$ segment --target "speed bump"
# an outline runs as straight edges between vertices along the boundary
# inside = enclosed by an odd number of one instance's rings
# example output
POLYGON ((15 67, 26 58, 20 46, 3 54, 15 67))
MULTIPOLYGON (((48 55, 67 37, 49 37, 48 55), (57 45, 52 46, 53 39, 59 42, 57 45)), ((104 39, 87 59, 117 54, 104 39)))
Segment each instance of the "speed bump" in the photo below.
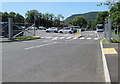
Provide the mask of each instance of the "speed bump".
POLYGON ((116 50, 113 48, 103 48, 104 55, 105 54, 118 54, 116 50))

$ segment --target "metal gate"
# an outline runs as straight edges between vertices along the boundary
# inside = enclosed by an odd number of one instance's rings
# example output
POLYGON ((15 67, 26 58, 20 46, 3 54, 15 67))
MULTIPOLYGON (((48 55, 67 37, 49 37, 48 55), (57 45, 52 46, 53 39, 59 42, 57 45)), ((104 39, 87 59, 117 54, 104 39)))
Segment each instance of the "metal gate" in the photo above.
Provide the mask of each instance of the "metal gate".
POLYGON ((12 18, 8 18, 8 22, 2 22, 2 26, 1 30, 2 32, 2 36, 3 36, 10 39, 21 37, 35 36, 36 29, 34 24, 30 25, 32 24, 18 23, 14 23, 12 20, 12 18))

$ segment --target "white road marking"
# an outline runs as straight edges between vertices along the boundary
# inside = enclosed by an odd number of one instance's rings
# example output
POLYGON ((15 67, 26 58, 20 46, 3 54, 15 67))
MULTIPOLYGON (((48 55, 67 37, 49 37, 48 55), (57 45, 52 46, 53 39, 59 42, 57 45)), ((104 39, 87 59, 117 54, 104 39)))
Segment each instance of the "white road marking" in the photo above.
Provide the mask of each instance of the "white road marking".
POLYGON ((103 48, 102 39, 100 42, 100 45, 102 53, 103 66, 104 67, 103 70, 104 68, 105 81, 105 82, 109 82, 109 84, 111 84, 111 81, 109 71, 107 63, 106 57, 103 52, 103 48))
POLYGON ((25 50, 35 48, 35 46, 31 47, 25 48, 25 50))
POLYGON ((87 38, 89 40, 93 38, 87 38))
POLYGON ((53 38, 51 37, 45 37, 48 38, 53 38))
POLYGON ((98 40, 98 38, 94 38, 94 40, 98 40))
POLYGON ((58 38, 59 37, 55 37, 51 40, 57 40, 58 38))
POLYGON ((78 37, 74 37, 73 39, 78 39, 78 37))
POLYGON ((26 48, 23 48, 26 50, 35 48, 42 47, 47 45, 56 44, 58 42, 55 42, 51 43, 41 45, 35 46, 34 46, 26 48))
POLYGON ((46 37, 41 37, 41 39, 44 38, 46 37))
POLYGON ((97 31, 94 32, 96 33, 98 38, 100 38, 97 31))
POLYGON ((65 39, 71 39, 73 37, 68 37, 65 39))
POLYGON ((85 39, 85 37, 81 37, 83 38, 79 38, 81 39, 85 39))
POLYGON ((66 37, 61 37, 58 39, 64 39, 66 37))

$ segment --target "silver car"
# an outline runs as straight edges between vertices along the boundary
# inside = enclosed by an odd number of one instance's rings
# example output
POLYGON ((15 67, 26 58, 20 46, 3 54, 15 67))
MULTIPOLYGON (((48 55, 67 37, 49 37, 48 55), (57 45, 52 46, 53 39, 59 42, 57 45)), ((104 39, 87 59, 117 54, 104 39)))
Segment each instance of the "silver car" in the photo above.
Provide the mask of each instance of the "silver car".
POLYGON ((58 31, 58 33, 70 33, 70 34, 78 32, 77 31, 77 29, 73 28, 66 27, 58 31))
POLYGON ((46 28, 46 32, 53 32, 58 33, 58 28, 54 27, 52 27, 47 29, 46 28))

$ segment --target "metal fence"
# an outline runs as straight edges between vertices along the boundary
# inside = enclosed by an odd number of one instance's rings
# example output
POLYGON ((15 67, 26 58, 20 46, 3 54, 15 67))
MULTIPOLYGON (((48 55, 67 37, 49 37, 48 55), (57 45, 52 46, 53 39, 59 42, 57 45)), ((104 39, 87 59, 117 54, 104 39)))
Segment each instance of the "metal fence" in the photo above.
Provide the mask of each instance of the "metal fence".
POLYGON ((27 27, 26 24, 22 23, 14 23, 12 20, 12 18, 8 18, 8 22, 1 22, 2 28, 1 29, 2 33, 1 31, 2 35, 2 36, 6 37, 10 39, 15 38, 22 37, 35 36, 36 28, 34 24, 30 25, 32 24, 27 24, 27 27))

